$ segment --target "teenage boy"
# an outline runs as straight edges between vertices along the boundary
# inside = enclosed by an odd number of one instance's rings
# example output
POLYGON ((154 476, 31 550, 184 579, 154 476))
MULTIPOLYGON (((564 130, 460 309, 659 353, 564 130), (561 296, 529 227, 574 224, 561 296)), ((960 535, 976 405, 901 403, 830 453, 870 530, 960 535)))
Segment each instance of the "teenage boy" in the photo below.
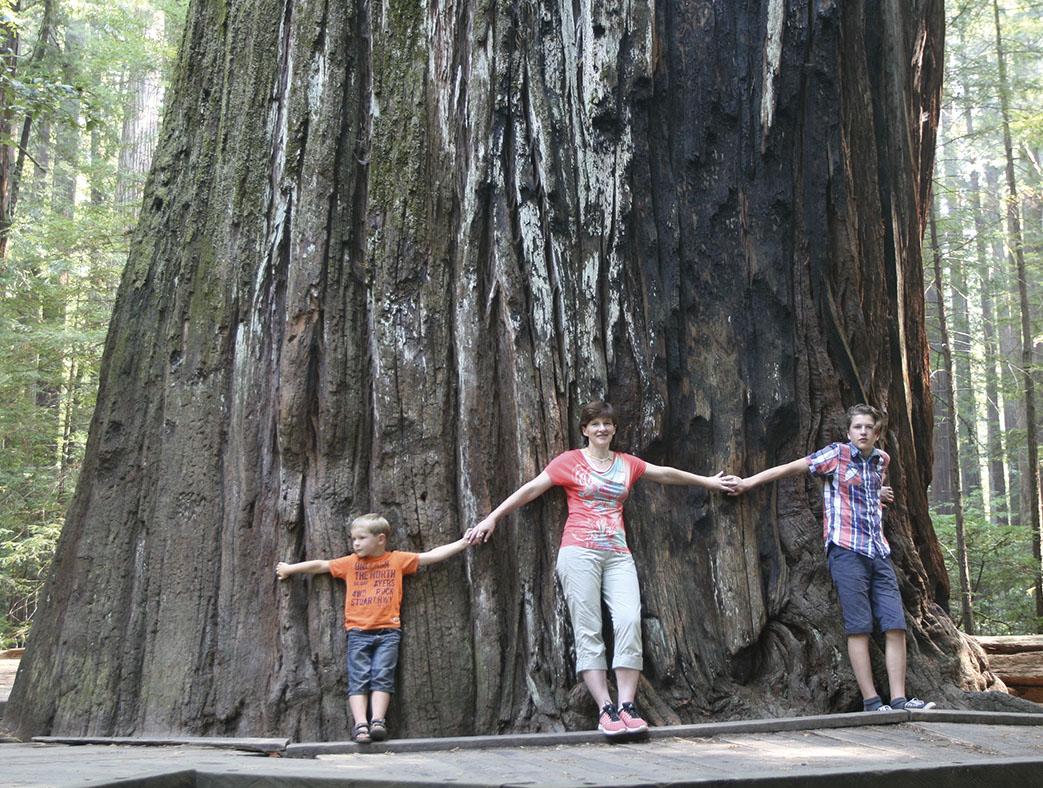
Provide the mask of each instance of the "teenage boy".
POLYGON ((874 446, 883 426, 883 415, 870 405, 858 404, 847 410, 848 443, 834 443, 806 457, 768 469, 740 481, 732 494, 738 495, 766 482, 810 472, 824 480, 824 536, 828 564, 840 601, 849 657, 866 711, 901 709, 922 710, 935 706, 917 698, 905 698, 906 661, 905 622, 903 606, 890 556, 890 549, 882 530, 882 504, 894 502, 891 488, 883 484, 889 462, 887 453, 874 446), (869 653, 869 643, 875 621, 885 636, 885 661, 891 697, 890 704, 884 705, 874 686, 869 653))
POLYGON ((417 573, 417 568, 442 561, 466 549, 469 544, 464 538, 420 554, 385 549, 391 529, 387 519, 371 512, 357 518, 350 524, 354 554, 331 560, 311 560, 293 564, 281 562, 275 567, 281 581, 295 574, 329 574, 346 581, 344 624, 347 634, 347 662, 349 705, 354 721, 352 739, 360 744, 387 738, 386 714, 395 686, 395 676, 401 635, 400 612, 404 576, 417 573), (373 716, 367 716, 371 702, 373 716))

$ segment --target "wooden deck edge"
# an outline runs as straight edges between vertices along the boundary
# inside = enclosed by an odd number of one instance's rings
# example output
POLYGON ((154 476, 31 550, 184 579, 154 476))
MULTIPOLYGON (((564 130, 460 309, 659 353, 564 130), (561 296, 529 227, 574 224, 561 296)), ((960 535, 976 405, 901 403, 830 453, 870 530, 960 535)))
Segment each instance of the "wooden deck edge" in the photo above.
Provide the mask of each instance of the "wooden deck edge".
POLYGON ((213 737, 81 737, 59 736, 35 736, 30 740, 35 743, 74 745, 97 745, 149 746, 153 747, 168 746, 188 746, 238 750, 265 753, 285 751, 290 742, 289 738, 235 738, 213 737))
POLYGON ((705 738, 732 734, 772 732, 897 724, 909 721, 909 712, 901 711, 820 715, 800 717, 734 721, 730 722, 656 727, 640 738, 628 738, 610 739, 596 731, 562 732, 548 733, 390 740, 382 743, 358 744, 349 741, 333 742, 295 743, 289 745, 283 755, 290 758, 309 758, 332 754, 442 751, 456 749, 476 750, 511 747, 536 747, 587 744, 626 744, 643 739, 684 738, 705 738))
MULTIPOLYGON (((597 743, 622 744, 633 743, 635 739, 610 740, 597 731, 577 731, 528 734, 402 739, 362 745, 349 741, 319 742, 292 742, 284 738, 160 737, 96 737, 40 736, 31 738, 34 743, 73 745, 180 746, 206 747, 260 753, 278 753, 290 758, 310 758, 332 754, 413 752, 572 745, 597 743)), ((924 711, 900 711, 838 714, 658 727, 651 729, 642 739, 703 738, 741 734, 817 730, 899 724, 907 722, 1043 726, 1043 714, 968 711, 939 709, 924 711)))

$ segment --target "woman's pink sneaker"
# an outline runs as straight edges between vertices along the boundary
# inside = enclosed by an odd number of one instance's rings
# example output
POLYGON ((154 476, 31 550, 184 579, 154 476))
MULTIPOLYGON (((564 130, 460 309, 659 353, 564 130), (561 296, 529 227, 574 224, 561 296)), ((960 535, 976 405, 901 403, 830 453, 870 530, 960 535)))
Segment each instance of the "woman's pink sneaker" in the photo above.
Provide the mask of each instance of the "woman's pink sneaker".
POLYGON ((616 706, 612 703, 607 703, 602 707, 598 722, 598 728, 602 733, 611 738, 617 736, 625 735, 629 732, 626 724, 622 721, 616 706))
POLYGON ((619 717, 625 726, 628 734, 638 734, 648 731, 648 724, 640 715, 634 703, 630 702, 621 703, 619 710, 619 717))

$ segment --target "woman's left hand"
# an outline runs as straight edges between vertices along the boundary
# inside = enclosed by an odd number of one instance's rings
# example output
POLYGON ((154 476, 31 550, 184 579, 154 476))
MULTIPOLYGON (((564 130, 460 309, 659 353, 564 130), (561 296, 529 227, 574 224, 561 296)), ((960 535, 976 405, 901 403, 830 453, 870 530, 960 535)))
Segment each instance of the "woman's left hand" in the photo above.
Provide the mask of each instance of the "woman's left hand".
POLYGON ((496 518, 490 515, 474 526, 466 530, 463 538, 470 544, 475 544, 488 542, 492 535, 496 527, 497 523, 496 518))
POLYGON ((742 481, 739 477, 732 475, 727 475, 722 471, 714 476, 708 477, 710 484, 708 485, 709 489, 716 491, 730 494, 735 492, 737 485, 742 481))

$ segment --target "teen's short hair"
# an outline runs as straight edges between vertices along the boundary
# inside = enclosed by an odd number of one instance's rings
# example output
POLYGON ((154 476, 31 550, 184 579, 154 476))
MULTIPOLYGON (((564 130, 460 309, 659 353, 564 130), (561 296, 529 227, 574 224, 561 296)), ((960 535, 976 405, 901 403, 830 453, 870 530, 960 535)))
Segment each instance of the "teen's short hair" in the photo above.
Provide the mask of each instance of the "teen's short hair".
POLYGON ((364 529, 372 535, 382 535, 389 536, 391 533, 391 528, 389 522, 382 516, 376 513, 368 513, 355 518, 351 523, 350 530, 358 528, 364 529))
POLYGON ((882 431, 885 421, 885 417, 883 413, 876 408, 867 404, 862 403, 851 406, 846 412, 846 429, 850 430, 851 425, 855 417, 861 415, 873 418, 875 427, 878 431, 882 431))
POLYGON ((610 421, 614 424, 616 423, 614 407, 610 404, 602 400, 595 400, 585 404, 582 408, 580 414, 580 430, 596 419, 605 419, 610 421))

